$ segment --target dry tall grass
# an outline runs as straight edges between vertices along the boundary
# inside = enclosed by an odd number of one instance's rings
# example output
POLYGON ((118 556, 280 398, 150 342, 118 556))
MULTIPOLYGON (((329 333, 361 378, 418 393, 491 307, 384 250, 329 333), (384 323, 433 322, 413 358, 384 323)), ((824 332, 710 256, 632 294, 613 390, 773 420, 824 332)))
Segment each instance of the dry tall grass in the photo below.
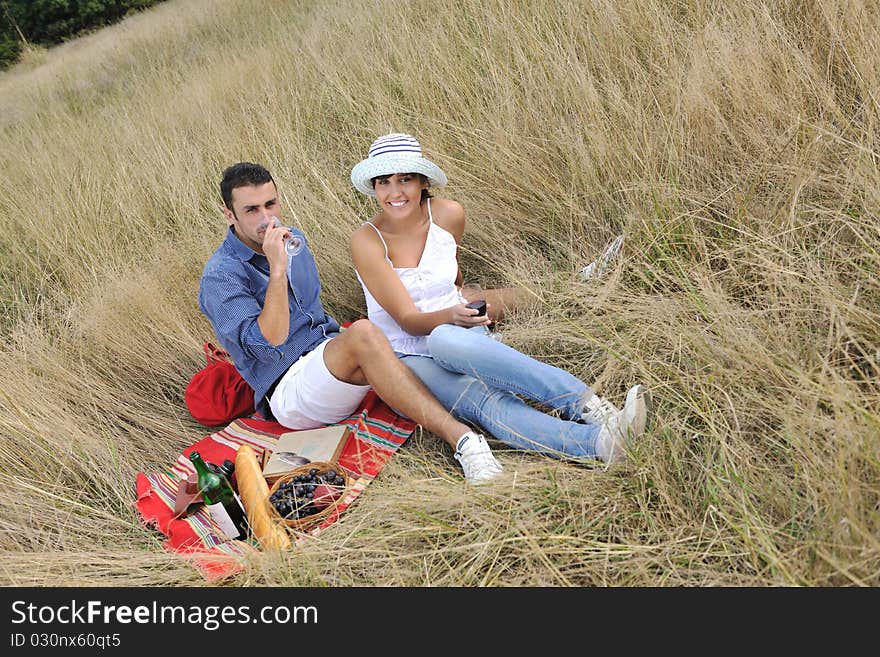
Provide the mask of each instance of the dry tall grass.
POLYGON ((833 585, 880 585, 880 223, 880 12, 875 2, 816 0, 517 2, 502 1, 319 3, 172 0, 116 26, 42 54, 0 75, 2 315, 0 445, 2 583, 9 585, 202 585, 198 572, 161 548, 161 537, 140 525, 133 507, 135 473, 162 467, 207 431, 190 418, 181 398, 187 380, 202 363, 201 343, 213 336, 194 299, 202 265, 225 231, 216 186, 221 168, 242 158, 265 163, 276 174, 288 210, 313 240, 330 311, 342 321, 363 312, 363 301, 347 255, 347 237, 372 208, 349 185, 348 172, 377 133, 412 131, 452 180, 440 193, 463 201, 470 219, 463 262, 467 276, 487 284, 518 283, 533 291, 535 306, 515 313, 503 329, 511 345, 573 371, 616 401, 636 378, 651 384, 659 404, 653 426, 627 466, 606 471, 513 452, 501 453, 507 474, 500 484, 475 491, 465 487, 445 445, 418 431, 334 529, 284 558, 261 558, 228 585, 833 585), (598 284, 581 282, 575 272, 621 230, 629 236, 622 264, 598 284))

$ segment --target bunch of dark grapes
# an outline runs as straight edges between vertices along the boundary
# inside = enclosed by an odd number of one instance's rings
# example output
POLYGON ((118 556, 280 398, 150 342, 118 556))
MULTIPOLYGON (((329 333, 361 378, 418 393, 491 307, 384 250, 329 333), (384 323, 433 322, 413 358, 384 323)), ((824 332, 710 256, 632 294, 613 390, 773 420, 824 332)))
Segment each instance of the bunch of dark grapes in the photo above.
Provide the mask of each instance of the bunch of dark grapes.
POLYGON ((326 504, 316 507, 315 492, 321 486, 332 489, 335 493, 341 492, 345 479, 332 469, 321 475, 316 468, 311 468, 307 474, 297 475, 279 485, 269 498, 271 503, 280 515, 286 519, 300 519, 313 515, 323 509, 326 504))

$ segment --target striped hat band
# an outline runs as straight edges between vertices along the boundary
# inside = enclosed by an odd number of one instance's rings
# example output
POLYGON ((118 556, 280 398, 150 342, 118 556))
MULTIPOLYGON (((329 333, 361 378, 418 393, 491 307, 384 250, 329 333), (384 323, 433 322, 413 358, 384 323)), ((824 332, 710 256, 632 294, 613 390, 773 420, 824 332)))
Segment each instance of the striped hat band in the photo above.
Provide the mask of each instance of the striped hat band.
POLYGON ((422 152, 419 142, 411 136, 401 133, 395 133, 375 139, 368 152, 368 157, 373 157, 388 153, 410 153, 421 156, 422 152))

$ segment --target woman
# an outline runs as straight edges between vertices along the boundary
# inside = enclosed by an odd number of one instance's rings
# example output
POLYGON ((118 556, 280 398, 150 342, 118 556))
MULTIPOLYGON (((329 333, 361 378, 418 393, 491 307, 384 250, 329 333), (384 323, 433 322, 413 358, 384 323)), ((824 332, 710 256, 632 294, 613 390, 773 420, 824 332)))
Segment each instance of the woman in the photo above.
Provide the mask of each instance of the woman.
POLYGON ((428 187, 446 185, 447 177, 437 165, 423 157, 419 142, 409 134, 393 133, 377 138, 370 147, 367 158, 354 166, 350 177, 357 190, 378 200, 379 212, 352 235, 350 246, 355 269, 365 293, 369 319, 384 331, 394 349, 446 408, 463 421, 476 422, 496 438, 513 447, 558 457, 595 458, 607 463, 623 461, 626 457, 624 448, 644 432, 651 406, 650 392, 641 384, 629 389, 622 411, 593 393, 586 384, 568 372, 536 360, 490 337, 487 331, 490 318, 469 307, 460 290, 462 279, 456 251, 465 229, 464 208, 456 201, 432 197, 428 187), (523 398, 542 404, 555 413, 544 412, 526 403, 523 398))

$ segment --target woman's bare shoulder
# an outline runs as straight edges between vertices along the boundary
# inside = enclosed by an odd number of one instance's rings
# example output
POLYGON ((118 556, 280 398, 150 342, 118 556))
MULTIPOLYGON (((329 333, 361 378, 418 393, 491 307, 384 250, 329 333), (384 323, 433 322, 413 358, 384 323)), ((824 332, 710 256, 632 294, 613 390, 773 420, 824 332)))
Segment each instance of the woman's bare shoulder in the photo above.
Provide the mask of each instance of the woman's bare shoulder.
POLYGON ((381 245, 381 241, 375 227, 367 224, 369 223, 365 221, 362 225, 355 229, 350 238, 350 246, 353 250, 371 248, 381 245))
POLYGON ((431 205, 432 213, 437 214, 464 214, 464 208, 462 204, 456 200, 445 198, 431 197, 431 205))
POLYGON ((431 203, 432 215, 435 222, 458 238, 460 237, 464 230, 465 222, 465 215, 464 208, 460 202, 451 199, 437 198, 432 198, 431 203))

